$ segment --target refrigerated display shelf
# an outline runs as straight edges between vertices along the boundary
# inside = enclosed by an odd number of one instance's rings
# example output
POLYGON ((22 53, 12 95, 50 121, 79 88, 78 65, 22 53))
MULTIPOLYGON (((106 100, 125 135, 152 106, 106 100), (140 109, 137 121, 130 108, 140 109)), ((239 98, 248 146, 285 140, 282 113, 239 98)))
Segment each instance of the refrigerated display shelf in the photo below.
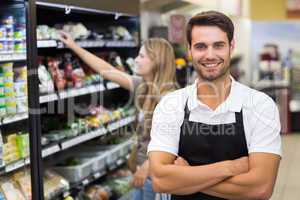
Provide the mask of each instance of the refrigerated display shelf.
MULTIPOLYGON (((71 184, 70 187, 69 191, 65 191, 55 195, 56 198, 60 196, 65 197, 69 195, 71 190, 75 188, 79 188, 84 187, 92 183, 100 178, 104 177, 107 173, 114 170, 122 165, 127 161, 130 156, 130 154, 125 155, 127 156, 122 156, 117 159, 113 165, 115 166, 117 166, 112 168, 106 164, 106 169, 104 169, 100 171, 95 172, 87 177, 76 183, 71 184)), ((109 151, 105 153, 105 157, 107 158, 111 156, 115 153, 115 151, 121 149, 119 148, 127 149, 129 145, 131 147, 134 142, 135 142, 133 138, 130 139, 122 143, 117 145, 113 148, 109 150, 109 151)), ((127 195, 131 194, 129 193, 124 197, 130 197, 127 195)))
POLYGON ((73 138, 61 143, 61 149, 64 150, 71 147, 79 144, 84 142, 95 138, 106 134, 107 132, 107 130, 103 127, 99 129, 86 134, 81 135, 74 138, 73 138))
POLYGON ((58 96, 56 93, 48 94, 47 94, 40 96, 40 103, 45 103, 55 101, 61 99, 65 99, 80 96, 97 92, 101 92, 107 90, 112 90, 120 87, 121 86, 115 83, 110 82, 106 84, 107 89, 106 90, 103 84, 92 85, 81 88, 76 88, 58 92, 58 96))
POLYGON ((54 94, 48 94, 40 96, 40 103, 43 103, 50 102, 58 100, 58 97, 56 93, 52 93, 54 94))
POLYGON ((115 89, 120 87, 120 85, 116 83, 112 82, 108 82, 106 85, 107 89, 110 90, 115 89))
MULTIPOLYGON (((75 138, 67 139, 64 141, 49 146, 44 148, 42 151, 42 157, 44 158, 58 152, 62 151, 66 149, 77 145, 100 136, 107 134, 108 132, 105 127, 101 128, 93 131, 76 137, 75 138)), ((30 162, 29 156, 28 158, 25 158, 15 161, 4 166, 0 169, 0 175, 14 171, 23 167, 29 164, 30 162)), ((129 116, 125 118, 118 121, 122 122, 123 123, 118 123, 118 126, 113 127, 116 128, 113 130, 116 130, 131 123, 135 120, 135 116, 129 116)), ((116 164, 117 164, 114 168, 118 167, 119 166, 121 161, 117 161, 116 164)), ((123 145, 126 144, 125 142, 123 145)), ((117 147, 120 148, 120 146, 117 147)))
POLYGON ((134 116, 129 116, 125 118, 124 118, 112 123, 107 126, 107 130, 110 132, 112 132, 118 129, 131 123, 135 121, 136 117, 134 116))
POLYGON ((26 53, 2 53, 4 54, 0 54, 0 62, 16 61, 22 61, 24 60, 25 62, 26 58, 26 53))
MULTIPOLYGON (((105 47, 112 48, 125 48, 136 47, 138 46, 136 42, 134 41, 125 41, 105 40, 84 40, 82 41, 76 41, 76 42, 80 47, 87 48, 101 48, 105 47)), ((54 40, 41 40, 37 42, 37 47, 40 48, 56 48, 60 49, 67 48, 62 42, 54 40)))
POLYGON ((17 114, 13 116, 3 118, 1 123, 0 124, 2 124, 3 125, 12 123, 23 120, 28 119, 28 113, 19 113, 21 114, 17 114))
POLYGON ((97 92, 100 92, 105 90, 105 86, 104 88, 103 84, 98 84, 96 85, 92 85, 77 89, 78 88, 71 89, 64 91, 58 93, 60 99, 64 99, 73 97, 80 96, 97 92))

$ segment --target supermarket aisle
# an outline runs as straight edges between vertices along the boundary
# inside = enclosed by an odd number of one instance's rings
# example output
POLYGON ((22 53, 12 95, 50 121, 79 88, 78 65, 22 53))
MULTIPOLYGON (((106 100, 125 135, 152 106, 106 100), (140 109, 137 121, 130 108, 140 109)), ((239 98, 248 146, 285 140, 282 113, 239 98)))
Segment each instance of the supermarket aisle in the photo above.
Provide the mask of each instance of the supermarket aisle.
POLYGON ((292 200, 299 199, 300 195, 300 181, 299 183, 300 177, 299 169, 300 167, 300 134, 295 134, 287 136, 283 136, 282 140, 283 144, 283 158, 281 164, 279 173, 276 186, 271 200, 292 200))

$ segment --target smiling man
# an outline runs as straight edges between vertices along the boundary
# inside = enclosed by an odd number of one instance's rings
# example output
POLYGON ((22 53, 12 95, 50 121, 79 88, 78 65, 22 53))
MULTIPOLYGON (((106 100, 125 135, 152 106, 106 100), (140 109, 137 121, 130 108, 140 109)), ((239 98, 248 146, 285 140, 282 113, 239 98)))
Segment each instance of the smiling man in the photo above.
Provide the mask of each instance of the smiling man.
POLYGON ((230 74, 230 61, 234 46, 234 27, 232 21, 224 14, 213 11, 209 11, 198 14, 191 18, 187 26, 187 38, 189 45, 189 52, 192 58, 194 67, 198 74, 198 78, 193 85, 176 91, 165 96, 156 107, 153 118, 151 133, 151 141, 148 147, 148 152, 150 163, 150 170, 154 188, 157 192, 170 193, 172 200, 219 200, 223 199, 250 200, 266 200, 271 197, 277 174, 281 156, 280 123, 278 109, 272 99, 263 93, 252 89, 234 80, 230 74))

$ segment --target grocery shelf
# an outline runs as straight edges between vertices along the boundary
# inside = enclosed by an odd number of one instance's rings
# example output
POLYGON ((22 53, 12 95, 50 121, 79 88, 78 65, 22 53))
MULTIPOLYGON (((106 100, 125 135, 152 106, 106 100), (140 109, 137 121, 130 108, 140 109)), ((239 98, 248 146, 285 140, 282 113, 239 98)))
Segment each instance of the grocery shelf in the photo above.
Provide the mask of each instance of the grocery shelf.
MULTIPOLYGON (((136 42, 134 41, 125 41, 105 40, 82 40, 80 41, 76 41, 76 42, 80 47, 87 48, 101 48, 105 47, 112 48, 125 48, 136 47, 138 46, 136 42)), ((67 48, 62 42, 54 40, 39 40, 37 43, 37 47, 40 48, 56 48, 60 49, 67 48)))
POLYGON ((42 152, 42 156, 43 158, 53 154, 57 152, 61 151, 60 146, 57 144, 53 145, 52 145, 43 149, 42 152))
MULTIPOLYGON (((106 90, 103 84, 98 84, 94 85, 91 85, 80 88, 76 88, 70 89, 63 91, 58 92, 58 96, 56 93, 50 94, 48 94, 40 96, 40 103, 44 103, 58 100, 59 99, 65 99, 80 96, 97 92, 101 92, 106 90)), ((108 91, 109 90, 115 89, 120 87, 121 86, 117 84, 112 82, 108 82, 106 86, 108 91)))
POLYGON ((58 100, 58 97, 56 93, 52 93, 54 94, 48 94, 40 96, 40 103, 44 103, 58 100))
POLYGON ((41 40, 37 41, 37 47, 40 48, 54 48, 52 47, 56 48, 58 45, 57 41, 55 40, 41 40))
POLYGON ((28 113, 20 113, 22 114, 17 114, 13 116, 3 118, 2 120, 2 124, 7 124, 23 120, 28 119, 28 113))
POLYGON ((107 130, 103 127, 101 128, 96 130, 79 136, 75 137, 76 138, 69 139, 66 141, 61 143, 61 149, 63 150, 79 144, 84 142, 95 138, 106 134, 107 132, 107 130))
POLYGON ((99 84, 95 85, 92 85, 81 88, 77 88, 71 89, 64 91, 59 92, 58 95, 60 99, 64 99, 74 97, 92 93, 104 91, 105 89, 103 85, 104 84, 99 84))
POLYGON ((26 60, 26 53, 6 53, 4 54, 0 54, 0 62, 16 61, 21 61, 26 60))
MULTIPOLYGON (((109 165, 106 162, 106 168, 103 169, 99 171, 97 171, 91 174, 80 181, 76 183, 71 184, 69 190, 64 191, 59 194, 55 195, 55 197, 63 196, 64 197, 68 196, 73 188, 77 188, 83 186, 83 187, 88 185, 95 181, 104 176, 109 172, 124 164, 128 159, 130 155, 126 153, 126 156, 119 156, 112 165, 116 167, 107 166, 109 165)), ((107 158, 114 157, 116 151, 122 151, 128 148, 128 146, 131 148, 134 142, 135 142, 133 138, 131 138, 124 142, 116 145, 112 148, 106 152, 103 160, 106 160, 107 158)), ((123 198, 127 197, 129 197, 130 193, 129 193, 123 198)))
POLYGON ((106 85, 107 89, 111 90, 114 89, 118 88, 121 86, 119 84, 112 82, 108 82, 106 85))
POLYGON ((110 132, 112 132, 118 129, 131 123, 135 121, 136 117, 137 116, 129 116, 125 118, 124 118, 112 123, 107 126, 107 130, 110 132))
MULTIPOLYGON (((64 150, 82 143, 100 136, 107 134, 107 129, 104 127, 98 129, 85 134, 69 139, 67 139, 57 144, 51 145, 43 148, 42 153, 42 157, 44 158, 53 154, 64 150)), ((6 165, 2 167, 4 169, 0 170, 0 175, 11 172, 15 170, 19 169, 29 164, 30 162, 29 156, 28 158, 24 158, 13 162, 6 165)), ((119 125, 114 125, 113 130, 120 128, 129 124, 135 120, 135 116, 128 116, 118 121, 113 123, 113 124, 117 124, 119 125)), ((110 150, 111 154, 115 149, 119 148, 119 149, 129 145, 133 141, 129 140, 125 142, 110 150)), ((111 171, 112 170, 116 168, 122 164, 124 160, 120 159, 116 161, 115 165, 110 166, 111 171)), ((94 178, 99 175, 97 174, 93 176, 95 177, 94 178)))

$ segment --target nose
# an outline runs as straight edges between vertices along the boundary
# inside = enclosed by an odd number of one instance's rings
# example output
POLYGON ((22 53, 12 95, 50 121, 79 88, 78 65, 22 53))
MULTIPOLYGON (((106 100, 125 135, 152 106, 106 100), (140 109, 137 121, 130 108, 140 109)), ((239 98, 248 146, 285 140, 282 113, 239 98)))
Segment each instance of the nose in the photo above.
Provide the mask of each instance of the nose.
POLYGON ((206 51, 206 58, 209 59, 214 59, 215 57, 214 49, 212 47, 208 47, 206 51))

